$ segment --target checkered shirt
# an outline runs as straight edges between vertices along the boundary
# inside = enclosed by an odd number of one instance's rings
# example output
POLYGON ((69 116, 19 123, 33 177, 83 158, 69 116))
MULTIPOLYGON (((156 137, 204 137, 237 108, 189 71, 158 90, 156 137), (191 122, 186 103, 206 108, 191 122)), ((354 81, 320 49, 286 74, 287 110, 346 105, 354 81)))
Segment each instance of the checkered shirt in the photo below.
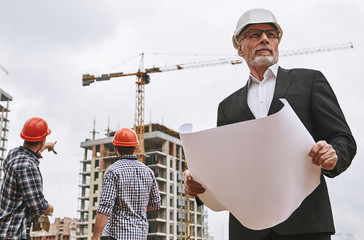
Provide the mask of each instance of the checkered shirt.
POLYGON ((48 203, 44 198, 42 191, 42 177, 38 167, 39 161, 33 151, 21 146, 11 150, 4 162, 4 180, 0 190, 0 239, 26 239, 26 226, 28 222, 30 222, 35 215, 39 215, 47 209, 48 203))
POLYGON ((149 167, 138 161, 135 155, 125 155, 120 158, 105 171, 103 178, 103 182, 98 209, 99 212, 109 216, 108 221, 103 231, 104 235, 111 236, 119 240, 143 240, 147 239, 148 230, 147 209, 148 205, 156 209, 160 208, 161 199, 154 173, 149 167))

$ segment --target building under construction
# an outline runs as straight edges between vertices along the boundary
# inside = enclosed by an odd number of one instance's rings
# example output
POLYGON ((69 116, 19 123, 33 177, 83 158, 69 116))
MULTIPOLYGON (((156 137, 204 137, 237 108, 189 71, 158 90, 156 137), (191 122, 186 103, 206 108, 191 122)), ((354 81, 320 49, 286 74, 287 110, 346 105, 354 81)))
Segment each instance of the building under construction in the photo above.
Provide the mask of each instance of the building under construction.
POLYGON ((0 127, 0 186, 2 185, 3 177, 3 161, 5 160, 6 156, 7 145, 8 137, 8 125, 9 121, 8 118, 9 106, 9 102, 12 101, 12 96, 11 96, 3 90, 0 87, 0 108, 1 112, 0 127))
MULTIPOLYGON (((157 180, 162 200, 161 205, 161 209, 148 212, 149 229, 148 240, 172 240, 199 239, 203 240, 208 239, 207 214, 207 210, 202 206, 197 207, 195 199, 185 194, 183 184, 184 179, 183 172, 186 168, 186 163, 178 133, 159 124, 150 124, 144 126, 145 134, 145 164, 151 168, 154 172, 157 180)), ((84 158, 80 163, 80 170, 78 218, 78 222, 80 231, 77 239, 91 239, 95 221, 100 193, 101 191, 103 174, 107 167, 113 163, 116 159, 116 155, 112 143, 114 132, 109 132, 105 138, 99 139, 89 139, 81 143, 81 147, 85 149, 84 158)))

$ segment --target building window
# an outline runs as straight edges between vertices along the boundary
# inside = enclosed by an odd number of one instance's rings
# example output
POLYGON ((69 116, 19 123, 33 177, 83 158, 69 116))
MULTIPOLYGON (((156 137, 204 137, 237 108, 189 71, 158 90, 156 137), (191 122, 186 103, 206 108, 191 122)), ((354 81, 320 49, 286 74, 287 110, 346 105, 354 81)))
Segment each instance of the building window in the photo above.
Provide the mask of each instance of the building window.
POLYGON ((97 181, 99 178, 99 172, 95 172, 94 175, 94 181, 97 181))
POLYGON ((173 174, 174 176, 172 169, 170 172, 170 181, 173 181, 173 174))
POLYGON ((98 185, 96 183, 94 186, 94 192, 95 194, 98 193, 98 185))
POLYGON ((95 210, 93 210, 93 214, 92 219, 95 219, 97 214, 97 211, 95 210))
POLYGON ((81 200, 81 210, 85 210, 89 208, 89 201, 87 200, 81 200))

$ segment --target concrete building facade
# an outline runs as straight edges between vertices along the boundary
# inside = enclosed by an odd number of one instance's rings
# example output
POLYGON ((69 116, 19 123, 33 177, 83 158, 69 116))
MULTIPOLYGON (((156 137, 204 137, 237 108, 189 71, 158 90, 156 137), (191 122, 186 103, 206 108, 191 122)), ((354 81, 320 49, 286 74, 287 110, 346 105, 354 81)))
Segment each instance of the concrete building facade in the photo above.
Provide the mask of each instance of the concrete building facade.
MULTIPOLYGON (((183 172, 186 168, 186 163, 178 133, 159 124, 150 124, 145 126, 145 149, 146 153, 145 164, 154 171, 158 184, 162 200, 161 205, 161 209, 148 212, 149 229, 148 240, 181 240, 190 239, 203 240, 208 239, 207 214, 207 210, 202 206, 197 206, 194 199, 185 194, 183 186, 184 177, 183 172)), ((103 173, 107 167, 115 161, 116 157, 112 143, 113 133, 105 138, 90 140, 81 143, 81 147, 85 149, 84 158, 80 163, 79 201, 78 212, 78 222, 80 230, 78 239, 82 240, 91 239, 92 233, 94 227, 98 204, 99 197, 101 190, 103 173)))
POLYGON ((1 113, 0 122, 0 186, 2 185, 3 179, 3 161, 4 161, 6 157, 8 134, 9 129, 8 128, 9 123, 8 114, 10 110, 9 107, 9 102, 12 101, 12 96, 11 96, 6 92, 0 88, 0 109, 1 113))

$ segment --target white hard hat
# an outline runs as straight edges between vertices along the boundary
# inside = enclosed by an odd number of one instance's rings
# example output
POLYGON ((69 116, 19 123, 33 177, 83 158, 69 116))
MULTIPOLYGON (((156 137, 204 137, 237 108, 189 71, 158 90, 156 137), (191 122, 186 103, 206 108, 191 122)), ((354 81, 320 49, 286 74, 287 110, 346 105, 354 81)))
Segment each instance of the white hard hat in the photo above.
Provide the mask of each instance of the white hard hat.
POLYGON ((263 23, 272 24, 276 27, 278 31, 280 31, 279 41, 280 41, 283 33, 281 28, 278 24, 276 19, 272 12, 268 10, 264 9, 252 9, 242 14, 237 24, 236 29, 233 36, 233 42, 234 48, 238 49, 239 39, 237 39, 237 38, 242 31, 243 31, 246 26, 253 24, 259 24, 263 23))

